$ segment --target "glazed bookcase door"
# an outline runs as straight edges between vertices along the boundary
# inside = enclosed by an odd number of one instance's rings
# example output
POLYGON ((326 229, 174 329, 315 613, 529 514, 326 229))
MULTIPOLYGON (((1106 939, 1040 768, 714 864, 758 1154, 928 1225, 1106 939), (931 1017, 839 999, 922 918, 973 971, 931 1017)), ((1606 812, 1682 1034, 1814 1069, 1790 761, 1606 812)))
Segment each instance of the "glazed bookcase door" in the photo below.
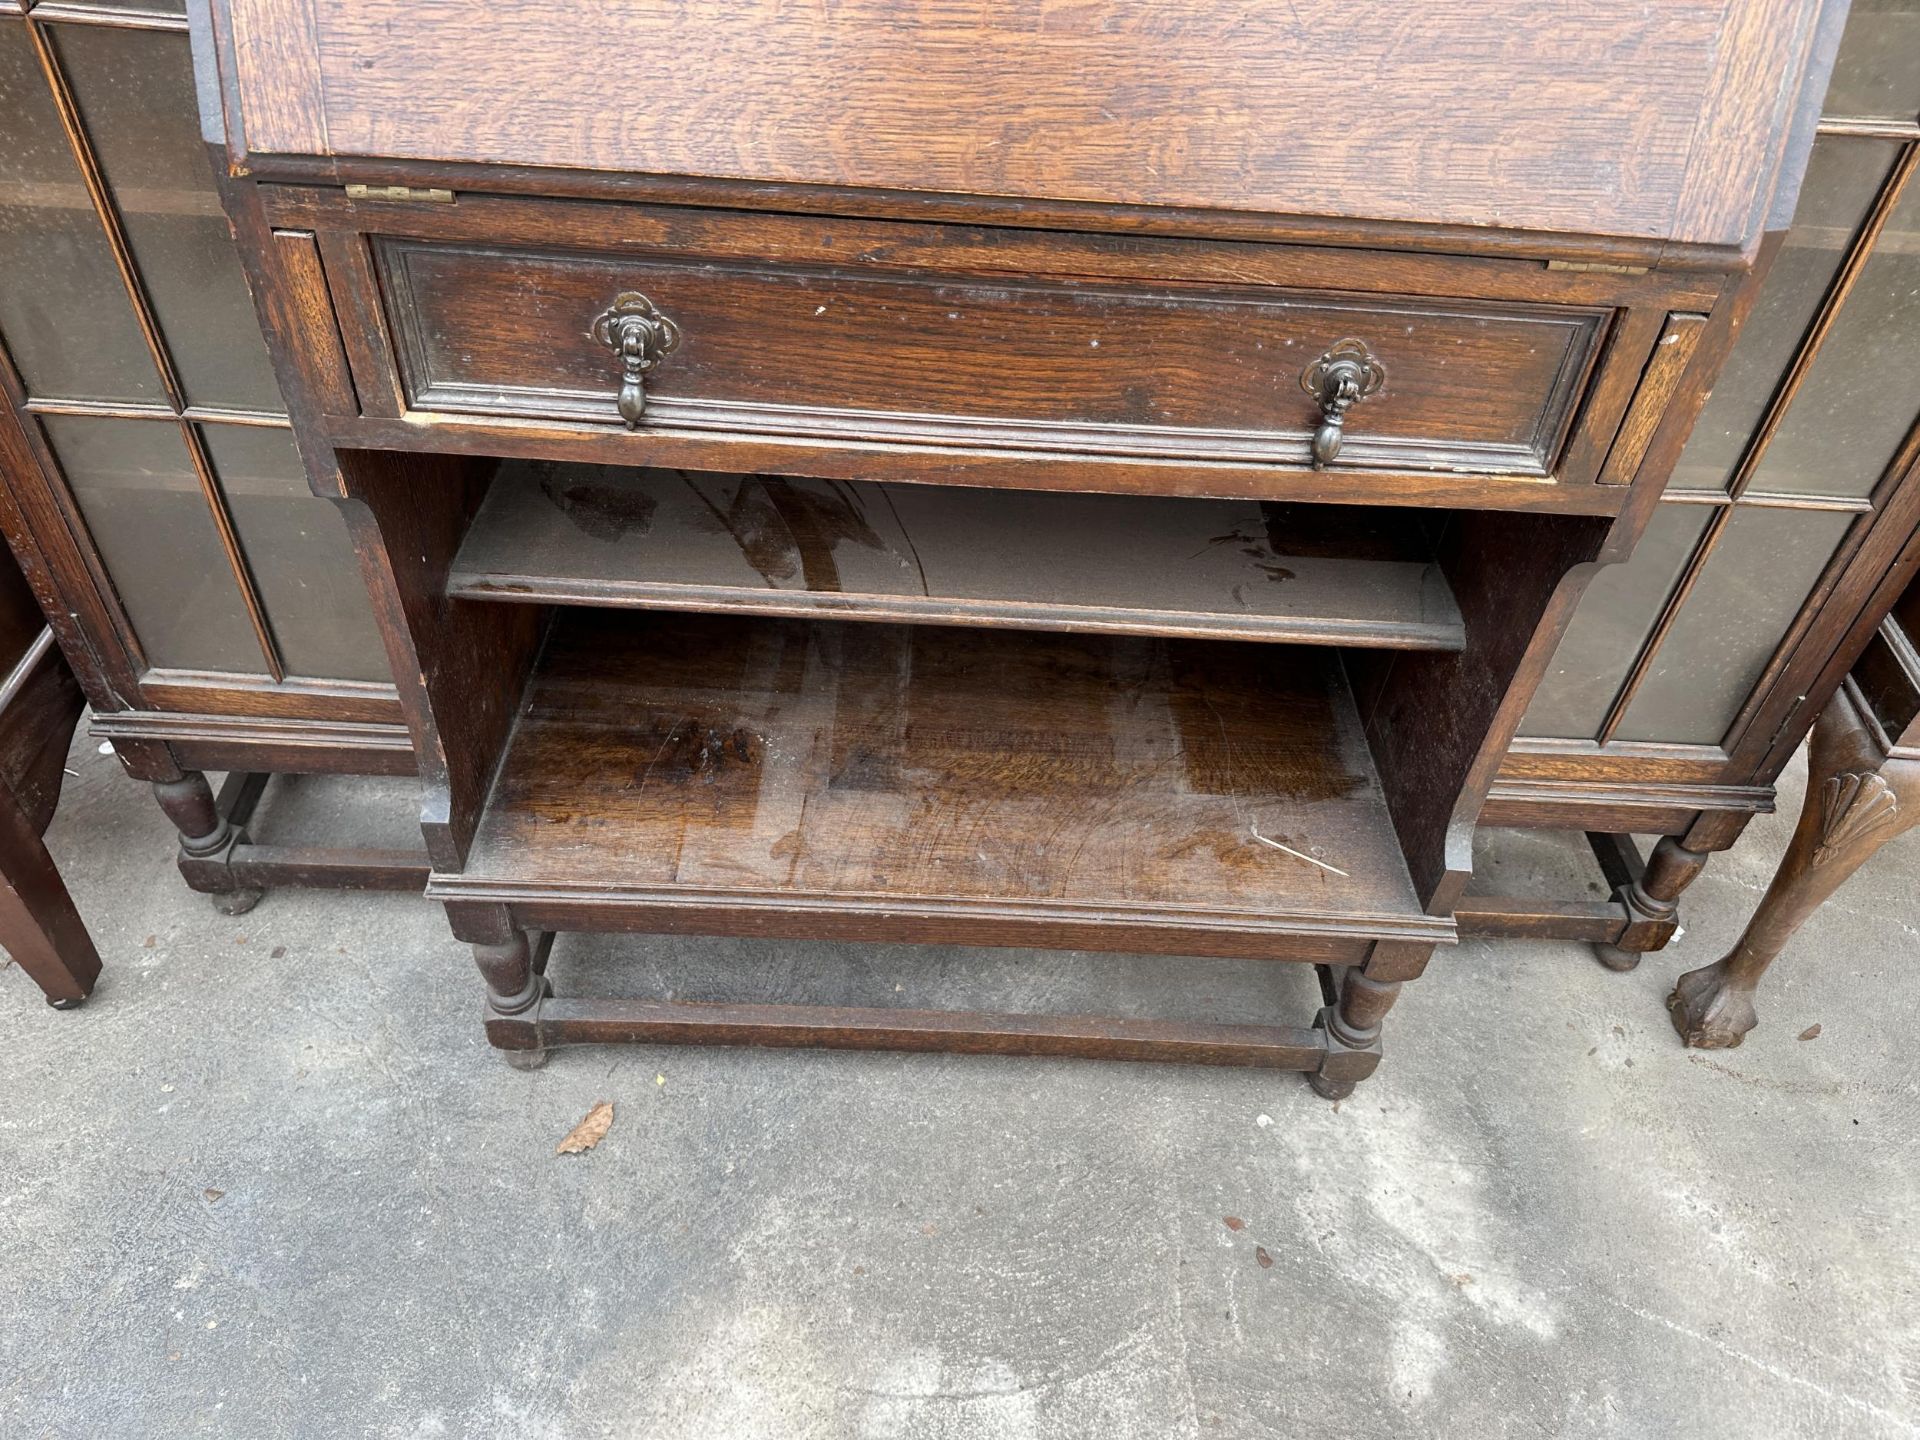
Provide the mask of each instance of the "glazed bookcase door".
POLYGON ((373 720, 392 707, 386 660, 336 508, 309 495, 198 129, 184 6, 160 0, 142 6, 5 3, 0 8, 0 375, 15 431, 8 482, 39 548, 62 553, 59 606, 82 614, 95 708, 330 717, 347 705, 373 720))
POLYGON ((1794 223, 1678 466, 1648 534, 1631 561, 1603 573, 1589 590, 1530 709, 1507 771, 1522 773, 1552 756, 1567 775, 1588 761, 1587 779, 1628 784, 1647 776, 1735 786, 1769 782, 1811 718, 1806 700, 1844 631, 1885 574, 1887 534, 1911 532, 1920 473, 1920 22, 1920 0, 1858 0, 1847 26, 1794 223))

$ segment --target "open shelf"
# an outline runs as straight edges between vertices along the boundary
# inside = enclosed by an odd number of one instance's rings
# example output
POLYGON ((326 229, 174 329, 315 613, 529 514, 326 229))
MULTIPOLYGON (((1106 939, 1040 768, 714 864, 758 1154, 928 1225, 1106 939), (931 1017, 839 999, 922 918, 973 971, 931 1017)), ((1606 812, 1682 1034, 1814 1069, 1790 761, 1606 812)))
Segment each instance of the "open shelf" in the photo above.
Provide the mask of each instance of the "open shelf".
POLYGON ((1375 508, 989 490, 512 461, 496 477, 453 567, 448 590, 463 598, 788 615, 1436 650, 1462 649, 1464 622, 1420 527, 1432 518, 1375 508))
POLYGON ((428 892, 440 900, 499 901, 534 928, 629 930, 1016 945, 1338 961, 1357 959, 1373 939, 1449 940, 1453 923, 1421 913, 1336 651, 1322 647, 1247 648, 1188 639, 561 609, 527 693, 463 872, 435 875, 428 892))

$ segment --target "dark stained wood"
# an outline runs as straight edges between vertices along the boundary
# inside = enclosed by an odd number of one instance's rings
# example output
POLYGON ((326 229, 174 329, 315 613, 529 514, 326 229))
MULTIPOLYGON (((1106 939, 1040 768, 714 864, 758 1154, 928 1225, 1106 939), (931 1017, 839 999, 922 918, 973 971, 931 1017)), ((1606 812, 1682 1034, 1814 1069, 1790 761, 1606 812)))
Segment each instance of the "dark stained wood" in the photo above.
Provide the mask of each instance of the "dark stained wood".
MULTIPOLYGON (((425 851, 383 847, 338 847, 261 844, 249 841, 235 846, 219 863, 222 871, 244 888, 269 889, 290 886, 310 888, 393 891, 418 894, 423 890, 431 870, 425 851)), ((201 862, 187 856, 181 870, 195 890, 209 891, 214 877, 201 862)))
POLYGON ((1368 737, 1423 906, 1440 915, 1452 912, 1471 871, 1472 834, 1506 749, 1608 535, 1601 521, 1475 513, 1457 516, 1439 554, 1466 622, 1469 643, 1459 655, 1354 653, 1349 662, 1368 737))
POLYGON ((1455 915, 1462 939, 1561 939, 1603 943, 1617 942, 1627 923, 1619 905, 1610 901, 1575 901, 1507 895, 1468 894, 1459 901, 1455 915))
POLYGON ((1626 488, 1542 482, 1538 477, 1332 467, 1323 471, 1265 463, 1205 462, 965 445, 903 444, 853 433, 832 439, 646 428, 634 433, 601 423, 493 420, 420 412, 404 420, 351 420, 327 425, 324 436, 339 449, 410 450, 512 458, 775 474, 796 477, 970 486, 1008 490, 1043 490, 1348 504, 1471 508, 1520 512, 1608 516, 1620 512, 1626 488))
POLYGON ((629 928, 633 907, 686 910, 691 928, 738 925, 741 911, 817 924, 835 911, 860 916, 872 938, 919 929, 928 917, 993 921, 1006 944, 1041 938, 1099 949, 1102 929, 1125 927, 1129 944, 1175 953, 1286 954, 1292 933, 1449 938, 1450 923, 1422 918, 1337 666, 1321 649, 1280 650, 1255 667, 1221 644, 1119 637, 1062 637, 974 630, 662 616, 638 626, 619 614, 568 614, 552 634, 463 870, 436 875, 430 893, 445 899, 578 899, 606 907, 601 928, 629 928))
POLYGON ((931 622, 1391 647, 1459 649, 1464 629, 1417 512, 1034 493, 535 463, 503 466, 473 523, 448 580, 448 592, 465 598, 931 622))
POLYGON ((0 946, 58 1009, 76 1006, 91 993, 102 968, 100 957, 42 837, 55 812, 71 737, 84 699, 18 566, 0 549, 0 698, 0 946))
POLYGON ((1647 10, 1512 0, 1370 18, 1329 0, 1263 8, 1209 3, 1172 8, 854 0, 827 10, 756 3, 579 8, 516 0, 479 9, 442 0, 241 0, 214 10, 229 39, 248 152, 570 167, 1038 199, 1271 212, 1633 236, 1735 246, 1751 237, 1775 175, 1818 6, 1801 0, 1666 1, 1647 10), (267 50, 289 35, 301 53, 280 64, 267 50), (395 33, 433 35, 432 45, 396 45, 395 33))
MULTIPOLYGON (((1714 964, 1681 975, 1667 1001, 1673 1024, 1687 1046, 1706 1049, 1737 1047, 1758 1021, 1753 997, 1760 981, 1802 924, 1859 868, 1893 838, 1920 824, 1920 727, 1890 735, 1880 728, 1857 685, 1847 684, 1833 695, 1812 733, 1805 802, 1788 850, 1751 921, 1728 954, 1714 964)), ((1915 667, 1912 711, 1920 714, 1920 667, 1915 667)))
POLYGON ((128 748, 159 744, 171 755, 172 767, 225 770, 254 769, 279 773, 418 775, 410 734, 403 725, 320 721, 303 715, 285 717, 224 714, 211 705, 206 712, 174 713, 155 710, 127 710, 94 715, 90 732, 112 741, 125 759, 128 748))
POLYGON ((509 1053, 574 1044, 615 1042, 680 1043, 1070 1057, 1244 1066, 1309 1072, 1321 1064, 1326 1049, 1319 1032, 1302 1028, 1050 1015, 955 1013, 900 1009, 622 999, 587 1001, 548 999, 529 1017, 489 1017, 488 1038, 509 1053))
POLYGON ((1669 316, 1660 339, 1640 383, 1634 399, 1597 481, 1608 486, 1630 484, 1637 472, 1708 324, 1704 315, 1678 314, 1669 316))
MULTIPOLYGON (((430 790, 431 887, 484 973, 491 1035, 529 1068, 569 1041, 698 1036, 894 1043, 900 1017, 697 1012, 553 997, 543 969, 552 934, 575 929, 1011 944, 1314 961, 1328 1001, 1292 1062, 1333 1098, 1373 1072, 1389 1007, 1453 932, 1476 820, 1573 602, 1593 569, 1630 553, 1740 316, 1770 201, 1797 180, 1831 40, 1831 8, 1806 0, 1662 0, 1649 10, 1478 3, 1470 15, 1360 16, 1318 1, 1289 9, 927 3, 600 9, 367 4, 201 0, 196 34, 228 89, 207 133, 239 159, 226 198, 247 232, 313 236, 354 380, 352 402, 280 337, 316 491, 337 483, 369 574, 430 790), (1185 527, 1248 502, 1425 507, 1460 624, 1444 650, 1286 644, 1396 634, 1359 532, 1337 533, 1260 647, 1199 637, 1237 581, 1196 567, 1185 527), (740 472, 672 492, 563 467, 586 464, 740 472), (821 610, 829 597, 870 623, 677 608, 821 610), (1145 523, 1141 496, 1228 503, 1145 523), (1367 353, 1302 389, 1316 359, 1348 340, 1367 353), (1344 445, 1309 467, 1308 437, 1339 419, 1344 445), (342 180, 408 187, 396 198, 342 193, 342 180), (1084 579, 1044 539, 1099 559, 1084 579), (577 84, 596 45, 621 63, 577 84), (265 46, 291 35, 304 53, 277 65, 265 46), (1083 623, 1160 633, 1052 634, 1083 623)), ((1003 1016, 906 1020, 912 1044, 997 1048, 1003 1016)), ((1036 1020, 1047 1044, 1118 1054, 1119 1036, 1036 1020)))
POLYGON ((421 823, 434 866, 457 869, 465 855, 544 624, 544 612, 528 607, 449 602, 444 597, 447 574, 488 483, 488 464, 449 457, 358 453, 338 455, 346 521, 358 551, 413 737, 425 789, 421 823))
MULTIPOLYGON (((1458 242, 1437 254, 1411 241, 1432 236, 1432 229, 1384 240, 1376 230, 1327 238, 1311 227, 1236 238, 1231 234, 1201 237, 1148 226, 1106 230, 1091 216, 1037 215, 1029 208, 994 216, 949 214, 925 196, 892 198, 906 218, 891 218, 879 199, 831 218, 787 211, 809 197, 789 189, 721 209, 701 204, 694 195, 675 194, 666 204, 648 200, 646 190, 618 204, 557 198, 566 176, 544 171, 533 196, 499 192, 512 173, 494 165, 478 173, 489 183, 483 192, 461 188, 452 202, 358 197, 335 185, 260 184, 256 193, 270 227, 322 236, 367 235, 399 240, 631 257, 697 255, 720 261, 856 269, 875 276, 945 272, 970 275, 1266 287, 1400 297, 1441 297, 1532 305, 1664 307, 1679 311, 1709 309, 1726 285, 1725 261, 1708 272, 1667 266, 1656 251, 1639 256, 1649 268, 1585 268, 1458 242)), ((1136 215, 1165 222, 1168 212, 1146 211, 1136 215)))
POLYGON ((680 345, 645 378, 649 426, 808 435, 850 426, 868 438, 1303 465, 1319 404, 1299 383, 1306 368, 1340 339, 1358 337, 1380 358, 1388 385, 1352 411, 1339 467, 1550 475, 1578 387, 1597 354, 1603 311, 1469 308, 1409 300, 1372 304, 1218 287, 1188 296, 1152 289, 955 275, 908 279, 802 267, 716 264, 710 257, 607 257, 384 241, 375 246, 404 386, 411 407, 427 411, 619 422, 615 358, 586 332, 621 292, 641 292, 680 328, 680 345))

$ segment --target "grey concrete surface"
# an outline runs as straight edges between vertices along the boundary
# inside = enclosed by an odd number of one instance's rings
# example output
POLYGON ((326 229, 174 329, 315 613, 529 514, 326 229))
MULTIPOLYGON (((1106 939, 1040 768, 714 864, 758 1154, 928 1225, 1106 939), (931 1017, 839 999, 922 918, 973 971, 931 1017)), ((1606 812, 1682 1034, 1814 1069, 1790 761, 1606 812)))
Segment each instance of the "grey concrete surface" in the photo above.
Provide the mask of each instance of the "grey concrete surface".
MULTIPOLYGON (((1763 1028, 1726 1055, 1681 1050, 1661 1006, 1672 976, 1717 955, 1744 921, 1785 839, 1786 816, 1761 822, 1693 888, 1684 941, 1629 976, 1605 972, 1576 945, 1465 944, 1409 989, 1389 1024, 1387 1064, 1336 1112, 1295 1077, 1144 1065, 645 1048, 566 1051, 539 1074, 513 1073, 483 1046, 477 979, 434 908, 411 898, 277 892, 248 917, 221 918, 170 871, 171 832, 144 792, 85 741, 52 839, 108 966, 88 1008, 56 1014, 18 971, 0 971, 0 1435, 645 1437, 655 1440, 1256 1436, 1876 1437, 1920 1434, 1920 1106, 1916 1102, 1920 834, 1889 850, 1810 926, 1763 1001, 1763 1028), (616 1103, 612 1133, 590 1154, 557 1159, 554 1144, 599 1099, 616 1103)), ((1311 1007, 1307 972, 1185 961, 673 940, 560 948, 559 984, 778 997, 865 997, 1226 1014, 1311 1007)), ((405 787, 308 781, 277 801, 269 826, 297 819, 409 834, 405 787)), ((1499 835, 1482 864, 1514 887, 1587 883, 1581 847, 1567 837, 1499 835)))

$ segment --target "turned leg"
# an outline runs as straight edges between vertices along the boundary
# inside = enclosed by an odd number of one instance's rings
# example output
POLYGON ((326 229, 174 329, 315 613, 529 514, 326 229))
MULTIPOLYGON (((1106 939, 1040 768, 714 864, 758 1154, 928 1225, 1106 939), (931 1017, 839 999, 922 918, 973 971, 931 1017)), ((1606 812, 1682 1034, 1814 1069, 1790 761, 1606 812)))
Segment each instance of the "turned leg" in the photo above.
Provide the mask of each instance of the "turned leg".
POLYGON ((1677 929, 1679 895, 1700 875, 1710 855, 1686 848, 1672 836, 1662 837, 1639 874, 1629 860, 1631 837, 1595 835, 1588 837, 1610 880, 1614 882, 1614 899, 1627 910, 1628 927, 1615 943, 1595 943, 1595 955, 1608 969, 1627 971, 1637 967, 1643 955, 1664 948, 1677 929))
POLYGON ((1681 975, 1667 1003, 1674 1025, 1687 1046, 1708 1049, 1736 1047, 1757 1022, 1753 996, 1761 977, 1802 923, 1857 869, 1887 841, 1920 821, 1920 762, 1886 758, 1844 689, 1827 705, 1812 735, 1806 798, 1792 841, 1759 907, 1733 949, 1716 964, 1681 975))
POLYGON ((1309 1073, 1310 1084, 1321 1097, 1337 1101, 1351 1094, 1358 1082, 1371 1074, 1380 1062, 1382 1021, 1397 999, 1403 982, 1422 973, 1433 946, 1377 941, 1366 963, 1339 971, 1321 970, 1323 987, 1333 990, 1314 1023, 1326 1036, 1327 1052, 1318 1071, 1309 1073))
MULTIPOLYGON (((158 803, 180 833, 180 849, 183 862, 208 862, 193 866, 202 876, 211 867, 218 873, 219 864, 244 838, 244 831, 224 817, 204 772, 186 769, 175 779, 151 782, 158 803)), ((244 915, 258 903, 264 893, 260 888, 243 886, 230 880, 209 890, 216 909, 227 915, 244 915)))
MULTIPOLYGON (((479 969, 487 985, 487 1019, 536 1018, 540 1002, 552 993, 544 973, 553 935, 546 933, 534 936, 516 926, 504 943, 475 943, 472 948, 479 969)), ((546 1047, 503 1049, 505 1061, 515 1069, 530 1070, 543 1066, 550 1055, 546 1047)))

